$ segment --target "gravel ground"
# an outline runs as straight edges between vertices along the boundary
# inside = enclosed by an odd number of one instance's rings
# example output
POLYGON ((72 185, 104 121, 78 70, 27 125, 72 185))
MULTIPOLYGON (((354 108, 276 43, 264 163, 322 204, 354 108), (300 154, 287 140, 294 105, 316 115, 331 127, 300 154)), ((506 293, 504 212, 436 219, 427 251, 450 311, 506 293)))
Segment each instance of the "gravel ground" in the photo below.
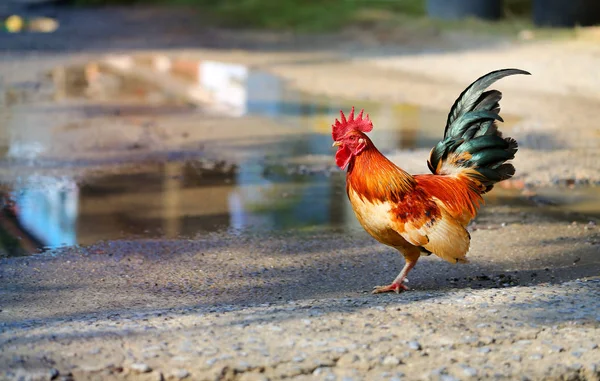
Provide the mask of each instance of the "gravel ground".
POLYGON ((191 379, 345 379, 391 379, 404 374, 403 379, 480 379, 525 376, 529 379, 598 379, 599 295, 598 229, 594 224, 558 222, 555 216, 540 215, 524 207, 487 207, 472 229, 471 264, 454 266, 431 256, 422 258, 410 277, 411 291, 401 294, 369 295, 372 286, 390 281, 403 264, 397 253, 371 240, 362 230, 345 234, 330 232, 263 234, 215 234, 188 240, 151 240, 113 241, 79 249, 63 249, 50 254, 1 260, 0 264, 1 294, 0 374, 7 379, 49 379, 58 374, 76 379, 177 379, 189 374, 191 379))
POLYGON ((43 321, 29 321, 25 324, 7 325, 1 337, 3 355, 0 360, 6 378, 25 379, 120 379, 273 380, 289 378, 300 380, 386 380, 409 379, 444 380, 489 379, 547 379, 600 380, 599 320, 600 278, 560 284, 502 289, 443 291, 416 291, 397 297, 322 298, 247 306, 192 307, 146 311, 97 313, 43 321))

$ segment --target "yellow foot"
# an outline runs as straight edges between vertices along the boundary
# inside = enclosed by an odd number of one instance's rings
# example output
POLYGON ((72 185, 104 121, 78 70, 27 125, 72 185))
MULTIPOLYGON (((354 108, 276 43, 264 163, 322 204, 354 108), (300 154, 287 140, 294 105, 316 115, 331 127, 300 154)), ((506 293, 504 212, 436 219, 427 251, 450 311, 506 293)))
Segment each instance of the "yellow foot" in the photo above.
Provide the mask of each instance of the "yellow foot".
POLYGON ((401 283, 393 283, 387 286, 375 286, 372 292, 374 294, 390 292, 394 292, 399 293, 403 291, 408 291, 409 289, 408 287, 401 283))

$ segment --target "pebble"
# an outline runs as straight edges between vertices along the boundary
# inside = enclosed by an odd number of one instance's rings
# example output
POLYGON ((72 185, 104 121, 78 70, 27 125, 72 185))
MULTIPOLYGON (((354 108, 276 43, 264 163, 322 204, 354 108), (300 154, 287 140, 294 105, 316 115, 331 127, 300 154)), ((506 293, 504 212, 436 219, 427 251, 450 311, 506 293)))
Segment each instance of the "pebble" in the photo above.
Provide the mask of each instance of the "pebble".
POLYGON ((239 361, 235 368, 237 372, 244 372, 248 370, 252 367, 251 364, 245 361, 239 361))
POLYGON ((478 352, 485 354, 492 352, 490 351, 492 350, 488 347, 482 347, 478 349, 478 352))
POLYGON ((347 353, 348 351, 348 349, 343 347, 336 347, 332 349, 334 352, 339 353, 347 353))
POLYGON ((185 369, 179 368, 181 369, 176 369, 174 370, 170 373, 171 377, 179 380, 184 379, 190 376, 190 372, 185 369))
POLYGON ((401 362, 399 359, 393 356, 387 356, 382 360, 382 364, 388 366, 396 366, 400 364, 401 362))
POLYGON ((151 371, 152 370, 151 367, 144 363, 133 363, 129 368, 133 371, 140 373, 147 373, 151 371))
POLYGON ((420 343, 416 341, 411 341, 407 343, 410 349, 419 351, 420 349, 421 351, 422 347, 420 343))
POLYGON ((583 365, 579 363, 576 363, 569 365, 569 368, 577 371, 581 370, 583 367, 583 365))
POLYGON ((460 380, 455 377, 447 374, 443 374, 440 376, 440 380, 443 381, 458 381, 460 380))
POLYGON ((529 356, 529 359, 534 360, 539 360, 543 359, 543 355, 541 354, 533 354, 529 356))
POLYGON ((49 376, 50 380, 56 379, 60 374, 60 373, 57 369, 53 368, 49 370, 49 376))
POLYGON ((217 358, 213 358, 206 360, 206 364, 209 366, 211 366, 215 364, 218 360, 217 358))
POLYGON ((360 357, 358 355, 354 354, 347 354, 343 356, 338 360, 337 365, 341 367, 345 367, 358 362, 360 361, 360 357))
POLYGON ((560 353, 565 351, 564 347, 556 345, 553 345, 551 348, 550 352, 560 353))
POLYGON ((463 369, 462 369, 464 374, 469 377, 476 377, 478 373, 479 372, 475 369, 471 367, 464 365, 463 364, 463 369))

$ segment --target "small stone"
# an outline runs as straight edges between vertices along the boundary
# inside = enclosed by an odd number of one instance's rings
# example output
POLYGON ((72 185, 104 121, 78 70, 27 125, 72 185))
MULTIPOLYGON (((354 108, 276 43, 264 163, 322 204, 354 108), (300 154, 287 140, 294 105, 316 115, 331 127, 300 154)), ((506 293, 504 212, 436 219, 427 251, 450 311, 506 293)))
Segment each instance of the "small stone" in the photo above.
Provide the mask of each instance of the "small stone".
POLYGON ((171 361, 175 362, 179 362, 184 363, 190 361, 189 358, 188 358, 184 356, 173 356, 171 359, 171 361))
POLYGON ((130 368, 131 370, 139 373, 147 373, 151 371, 152 370, 151 367, 144 363, 135 363, 130 366, 130 368))
POLYGON ((517 362, 521 362, 522 358, 520 355, 515 355, 511 356, 511 358, 512 360, 517 362))
POLYGON ((446 374, 442 374, 440 377, 440 380, 443 381, 459 381, 458 379, 450 375, 446 374))
POLYGON ((492 352, 490 351, 492 350, 488 347, 482 347, 478 349, 478 352, 485 354, 492 352))
POLYGON ((235 370, 241 373, 241 372, 245 372, 251 368, 252 367, 251 364, 245 361, 241 361, 236 365, 235 370))
POLYGON ((312 375, 318 376, 319 375, 323 374, 325 370, 325 368, 321 367, 319 367, 315 369, 312 373, 312 375))
POLYGON ((175 369, 171 374, 174 378, 179 380, 184 379, 190 376, 190 373, 185 369, 175 369))
POLYGON ((569 368, 573 370, 578 371, 582 369, 583 367, 583 365, 579 363, 575 363, 570 365, 569 364, 569 368))
POLYGON ((579 351, 575 351, 571 352, 571 355, 577 358, 580 358, 581 357, 583 353, 579 351))
POLYGON ((543 359, 543 355, 541 354, 533 354, 529 356, 529 359, 534 360, 539 360, 543 359))
POLYGON ((212 366, 219 360, 216 358, 212 358, 207 360, 206 359, 206 363, 208 366, 212 366))
POLYGON ((469 377, 476 377, 478 373, 477 370, 468 366, 464 365, 462 370, 465 375, 469 377))
POLYGON ((347 354, 343 356, 338 360, 337 365, 341 367, 346 367, 352 364, 356 363, 360 361, 360 357, 358 355, 354 354, 347 354))
POLYGON ((407 343, 410 349, 418 351, 422 350, 422 347, 420 343, 416 341, 411 341, 407 343))
POLYGON ((298 363, 302 362, 306 359, 302 356, 296 356, 294 357, 293 357, 292 361, 298 363))
POLYGON ((53 380, 57 378, 60 374, 58 370, 54 368, 53 368, 49 370, 49 376, 50 380, 53 380))
POLYGON ((551 348, 551 352, 560 353, 565 351, 564 347, 557 345, 553 345, 551 348))
POLYGON ((399 365, 401 361, 397 358, 393 356, 387 356, 382 360, 382 364, 388 366, 395 366, 399 365))
POLYGON ((339 353, 347 353, 348 351, 348 349, 343 347, 337 347, 333 348, 333 351, 339 353))
POLYGON ((515 344, 520 345, 529 345, 531 344, 531 340, 520 340, 515 343, 515 344))

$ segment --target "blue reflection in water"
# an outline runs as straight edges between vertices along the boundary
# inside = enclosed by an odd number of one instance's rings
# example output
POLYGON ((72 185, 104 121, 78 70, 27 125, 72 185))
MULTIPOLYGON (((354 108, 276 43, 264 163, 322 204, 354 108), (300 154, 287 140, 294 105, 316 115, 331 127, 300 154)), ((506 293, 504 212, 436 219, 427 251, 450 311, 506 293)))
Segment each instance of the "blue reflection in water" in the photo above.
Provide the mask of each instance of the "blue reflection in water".
POLYGON ((20 189, 14 197, 18 206, 18 218, 20 225, 33 235, 47 247, 54 247, 77 244, 76 224, 77 220, 79 191, 73 181, 66 185, 54 179, 45 178, 32 187, 20 189))

